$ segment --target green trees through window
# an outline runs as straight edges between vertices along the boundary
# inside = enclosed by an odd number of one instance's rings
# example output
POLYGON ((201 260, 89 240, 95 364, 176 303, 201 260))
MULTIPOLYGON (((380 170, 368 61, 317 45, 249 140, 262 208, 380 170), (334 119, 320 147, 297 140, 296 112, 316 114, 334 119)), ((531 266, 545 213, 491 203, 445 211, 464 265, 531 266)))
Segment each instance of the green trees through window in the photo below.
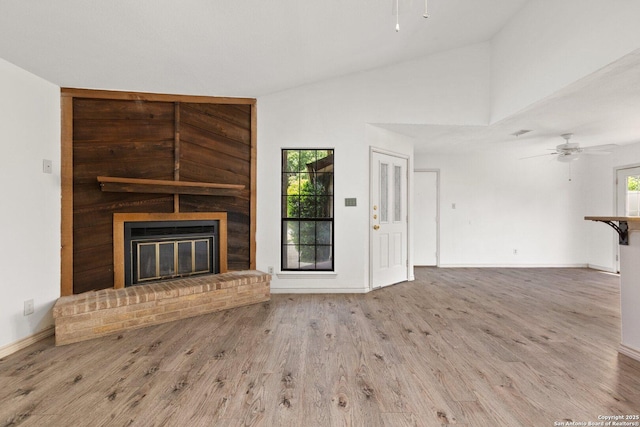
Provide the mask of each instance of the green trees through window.
POLYGON ((282 270, 333 270, 333 174, 334 170, 333 149, 283 149, 282 157, 282 270))

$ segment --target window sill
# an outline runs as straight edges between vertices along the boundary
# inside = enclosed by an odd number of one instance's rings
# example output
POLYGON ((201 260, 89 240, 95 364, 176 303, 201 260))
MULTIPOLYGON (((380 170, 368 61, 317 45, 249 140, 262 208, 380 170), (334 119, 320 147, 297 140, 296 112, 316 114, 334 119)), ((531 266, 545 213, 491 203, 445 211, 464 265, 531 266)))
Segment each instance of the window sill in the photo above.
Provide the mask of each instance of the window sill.
POLYGON ((337 277, 337 273, 330 271, 322 272, 324 271, 281 271, 275 275, 280 279, 307 279, 311 278, 320 279, 332 279, 337 277))

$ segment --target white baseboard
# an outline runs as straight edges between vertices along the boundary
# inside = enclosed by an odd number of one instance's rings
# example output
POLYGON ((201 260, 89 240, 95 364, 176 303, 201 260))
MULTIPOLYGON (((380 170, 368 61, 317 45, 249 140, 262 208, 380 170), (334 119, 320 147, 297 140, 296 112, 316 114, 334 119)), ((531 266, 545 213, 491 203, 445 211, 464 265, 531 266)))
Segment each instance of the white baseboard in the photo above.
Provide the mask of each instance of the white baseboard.
POLYGON ((588 268, 588 264, 440 264, 438 268, 588 268))
POLYGON ((270 292, 273 294, 288 294, 292 293, 301 294, 319 294, 323 293, 332 294, 348 294, 346 293, 355 294, 366 293, 370 291, 368 289, 358 288, 349 289, 341 288, 316 288, 310 287, 288 288, 283 288, 279 287, 277 288, 271 287, 270 292))
POLYGON ((55 331, 54 325, 37 333, 26 337, 20 340, 10 344, 4 346, 0 348, 0 358, 5 357, 16 352, 25 348, 39 341, 54 335, 55 331))
POLYGON ((600 271, 617 274, 617 271, 613 268, 601 266, 593 264, 588 264, 588 268, 600 271))
POLYGON ((619 353, 620 353, 633 359, 640 361, 640 350, 630 347, 621 343, 619 347, 619 353))
POLYGON ((337 273, 333 272, 318 272, 312 271, 308 272, 288 271, 283 272, 279 272, 275 274, 278 279, 333 279, 337 279, 337 273))

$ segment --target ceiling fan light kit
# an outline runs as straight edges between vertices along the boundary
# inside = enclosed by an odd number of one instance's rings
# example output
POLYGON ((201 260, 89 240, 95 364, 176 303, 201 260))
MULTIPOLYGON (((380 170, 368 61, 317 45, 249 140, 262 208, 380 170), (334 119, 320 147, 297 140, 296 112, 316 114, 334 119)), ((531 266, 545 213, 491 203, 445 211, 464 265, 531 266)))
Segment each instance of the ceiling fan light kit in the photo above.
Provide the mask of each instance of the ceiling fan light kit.
MULTIPOLYGON (((398 33, 400 28, 399 23, 399 0, 394 0, 395 6, 396 21, 395 30, 398 33)), ((430 16, 428 12, 428 0, 424 0, 424 9, 423 18, 429 18, 430 16)))
POLYGON ((579 157, 579 153, 569 153, 565 154, 559 153, 557 159, 559 162, 568 163, 577 160, 579 157))

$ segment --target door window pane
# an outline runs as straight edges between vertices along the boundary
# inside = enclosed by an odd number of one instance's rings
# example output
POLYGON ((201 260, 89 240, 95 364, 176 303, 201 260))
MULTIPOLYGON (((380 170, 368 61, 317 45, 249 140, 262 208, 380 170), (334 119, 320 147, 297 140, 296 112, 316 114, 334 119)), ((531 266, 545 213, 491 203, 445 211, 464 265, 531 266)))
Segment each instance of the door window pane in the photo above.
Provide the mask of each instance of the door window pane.
POLYGON ((402 170, 401 166, 394 166, 394 222, 401 222, 402 208, 401 198, 402 194, 401 192, 402 180, 402 170))
POLYGON ((384 223, 384 222, 388 222, 388 189, 388 164, 382 163, 380 165, 380 221, 384 223))

